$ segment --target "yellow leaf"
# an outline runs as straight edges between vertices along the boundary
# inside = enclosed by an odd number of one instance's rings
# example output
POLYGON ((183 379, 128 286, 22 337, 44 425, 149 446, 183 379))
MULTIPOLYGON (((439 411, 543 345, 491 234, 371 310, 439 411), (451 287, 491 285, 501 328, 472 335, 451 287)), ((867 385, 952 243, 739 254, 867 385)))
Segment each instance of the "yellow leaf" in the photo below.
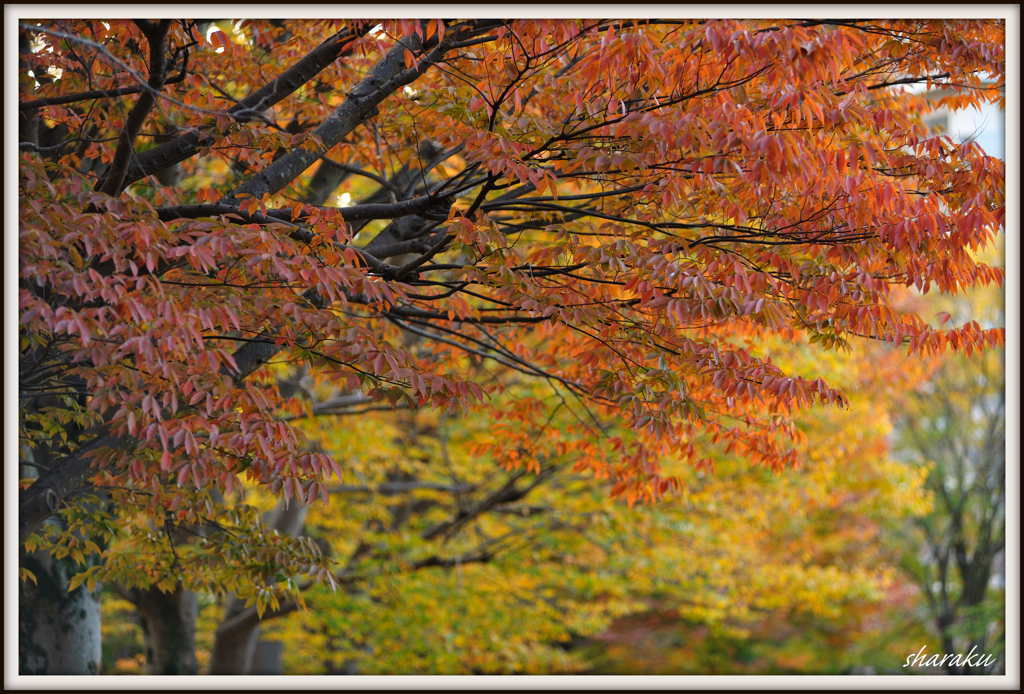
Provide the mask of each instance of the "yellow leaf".
POLYGON ((74 263, 75 267, 81 269, 85 264, 83 259, 73 244, 68 246, 68 251, 73 263, 74 263))

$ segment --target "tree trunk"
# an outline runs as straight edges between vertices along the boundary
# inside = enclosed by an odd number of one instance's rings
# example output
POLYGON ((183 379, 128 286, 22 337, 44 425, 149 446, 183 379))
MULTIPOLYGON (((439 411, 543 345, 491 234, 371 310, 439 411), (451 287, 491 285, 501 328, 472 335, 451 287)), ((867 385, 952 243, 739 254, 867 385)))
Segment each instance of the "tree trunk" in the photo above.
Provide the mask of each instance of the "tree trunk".
POLYGON ((163 593, 154 587, 144 591, 135 591, 134 597, 143 633, 147 675, 197 675, 197 662, 195 652, 195 633, 198 605, 195 593, 185 589, 179 584, 174 591, 163 593))
MULTIPOLYGON (((19 565, 32 572, 36 580, 19 581, 19 634, 18 643, 20 675, 75 675, 98 674, 102 660, 100 599, 101 586, 97 583, 91 593, 84 583, 73 591, 68 591, 69 579, 81 569, 72 558, 56 559, 44 550, 27 555, 22 548, 19 553, 19 565)), ((19 473, 22 478, 34 478, 38 476, 36 465, 48 463, 48 449, 44 446, 34 451, 22 449, 19 459, 19 473)), ((97 556, 86 556, 86 562, 91 565, 97 562, 97 556)), ((53 519, 47 523, 59 523, 53 519)))
MULTIPOLYGON (((218 629, 213 645, 209 667, 209 675, 246 675, 251 668, 260 632, 259 621, 252 626, 228 630, 218 629)), ((245 609, 245 601, 231 595, 227 601, 224 622, 228 621, 245 609)))
POLYGON ((249 675, 284 675, 282 659, 284 644, 280 641, 260 640, 256 646, 254 659, 249 671, 249 675))
MULTIPOLYGON (((209 675, 244 675, 252 673, 254 660, 261 629, 260 622, 255 619, 237 627, 226 628, 231 620, 245 610, 245 601, 230 595, 227 601, 224 619, 216 634, 210 660, 209 675)), ((297 499, 293 499, 287 509, 280 503, 266 525, 284 535, 297 535, 302 529, 308 508, 300 503, 297 499)))
POLYGON ((67 589, 69 578, 77 571, 70 560, 56 560, 41 551, 23 558, 22 565, 35 575, 38 584, 27 581, 19 583, 19 674, 24 675, 98 675, 102 657, 101 640, 100 589, 98 584, 91 593, 84 584, 69 593, 67 589))
POLYGON ((319 206, 323 205, 343 181, 347 178, 349 174, 326 163, 322 162, 317 170, 310 179, 304 201, 309 204, 319 206))

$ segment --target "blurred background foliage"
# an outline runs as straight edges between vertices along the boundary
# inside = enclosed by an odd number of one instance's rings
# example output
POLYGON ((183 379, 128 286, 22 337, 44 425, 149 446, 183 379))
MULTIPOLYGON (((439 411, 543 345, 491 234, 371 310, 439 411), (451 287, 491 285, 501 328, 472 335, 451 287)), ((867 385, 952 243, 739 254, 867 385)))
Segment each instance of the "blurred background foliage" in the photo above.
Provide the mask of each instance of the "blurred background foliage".
MULTIPOLYGON (((580 674, 926 674, 942 670, 903 668, 909 653, 967 652, 972 644, 1002 657, 1005 604, 1000 540, 1004 531, 1003 356, 998 353, 912 362, 886 344, 859 345, 853 353, 821 352, 781 342, 771 347, 773 360, 791 371, 827 367, 832 383, 851 394, 850 410, 816 408, 800 415, 802 467, 777 473, 722 451, 713 470, 671 469, 688 480, 682 492, 653 505, 629 505, 608 499, 607 482, 571 471, 571 443, 559 439, 559 423, 578 414, 545 385, 534 384, 535 410, 529 420, 497 422, 472 414, 459 418, 423 411, 369 411, 308 419, 304 425, 311 443, 344 460, 345 483, 332 490, 331 505, 311 508, 304 528, 352 579, 335 592, 317 587, 306 592, 306 609, 266 623, 262 645, 285 674, 580 674), (541 444, 533 472, 505 470, 486 454, 496 439, 514 430, 541 444), (956 560, 956 545, 987 566, 980 601, 967 594, 956 560), (498 498, 486 512, 477 513, 469 506, 498 498), (450 527, 460 513, 470 518, 464 527, 450 527), (942 498, 943 488, 957 500, 952 508, 942 498), (947 547, 945 578, 941 575, 942 547, 947 547)), ((141 674, 145 669, 141 634, 129 605, 108 588, 104 603, 104 673, 141 674)), ((1002 322, 1002 296, 979 292, 957 302, 908 294, 907 302, 926 302, 937 320, 1002 322)), ((223 608, 214 595, 201 595, 197 636, 198 661, 202 673, 223 608)), ((329 384, 305 383, 322 401, 335 395, 329 384)), ((271 512, 273 499, 247 498, 271 512)))

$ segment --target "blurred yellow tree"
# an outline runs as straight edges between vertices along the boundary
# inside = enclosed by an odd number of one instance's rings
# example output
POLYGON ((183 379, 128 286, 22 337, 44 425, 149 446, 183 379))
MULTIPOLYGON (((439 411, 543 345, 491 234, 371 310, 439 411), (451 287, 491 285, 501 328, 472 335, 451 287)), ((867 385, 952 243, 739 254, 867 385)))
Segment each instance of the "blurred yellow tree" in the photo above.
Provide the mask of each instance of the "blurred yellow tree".
MULTIPOLYGON (((310 511, 306 530, 325 544, 351 580, 335 594, 317 587, 306 596, 308 611, 277 621, 266 637, 284 643, 282 671, 292 673, 519 673, 584 672, 593 666, 594 649, 576 647, 599 636, 617 617, 659 606, 694 634, 738 642, 763 640, 766 623, 781 631, 817 630, 822 640, 794 654, 776 653, 769 657, 785 671, 826 672, 850 665, 855 656, 843 657, 868 632, 880 606, 903 588, 897 567, 898 555, 882 539, 883 532, 930 510, 922 487, 928 469, 901 465, 888 457, 892 393, 925 377, 927 362, 908 363, 898 353, 868 345, 854 356, 832 352, 823 358, 808 347, 780 341, 766 345, 774 361, 796 374, 812 368, 828 371, 830 380, 855 393, 848 411, 818 408, 799 418, 803 468, 780 473, 751 463, 710 440, 700 444, 718 448, 713 471, 661 460, 663 467, 687 481, 680 494, 653 506, 631 506, 609 499, 607 481, 571 471, 573 441, 565 437, 575 413, 554 391, 535 386, 536 404, 529 419, 517 411, 514 426, 477 416, 454 419, 418 411, 308 420, 307 434, 335 455, 358 484, 331 489, 338 502, 310 511), (483 451, 515 449, 516 438, 529 440, 537 458, 532 474, 517 467, 503 473, 483 451)), ((632 671, 709 672, 724 663, 675 652, 676 662, 656 662, 650 652, 626 658, 611 635, 603 658, 632 671)))

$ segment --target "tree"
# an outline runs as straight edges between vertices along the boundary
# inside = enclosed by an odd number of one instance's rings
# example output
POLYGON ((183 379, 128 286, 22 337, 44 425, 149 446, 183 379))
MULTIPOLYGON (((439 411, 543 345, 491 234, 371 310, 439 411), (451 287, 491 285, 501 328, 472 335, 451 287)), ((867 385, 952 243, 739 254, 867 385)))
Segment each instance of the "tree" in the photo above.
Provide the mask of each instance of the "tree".
POLYGON ((19 497, 19 544, 81 563, 98 556, 68 587, 115 581, 126 590, 213 590, 238 597, 241 623, 301 599, 299 575, 334 585, 340 576, 316 544, 301 536, 265 532, 244 485, 262 487, 289 507, 328 499, 328 476, 347 477, 336 458, 312 448, 292 419, 312 410, 280 377, 332 383, 345 404, 378 402, 458 413, 499 403, 511 426, 475 452, 499 466, 536 475, 557 464, 610 482, 610 493, 629 502, 652 501, 680 487, 662 464, 685 462, 708 469, 716 451, 779 470, 795 464, 793 408, 845 405, 848 398, 819 377, 787 374, 759 348, 767 338, 806 339, 828 351, 861 336, 904 344, 921 356, 949 347, 969 352, 1002 345, 1002 329, 934 329, 890 301, 891 286, 948 291, 1002 281, 1002 270, 975 261, 969 252, 989 244, 1004 215, 1004 165, 973 146, 926 135, 919 117, 931 107, 1003 100, 1003 23, 996 21, 598 21, 203 22, 22 21, 19 295, 20 439, 29 473, 19 497), (545 427, 545 413, 510 375, 549 383, 573 415, 556 433, 545 427), (950 88, 936 103, 903 90, 914 84, 950 88), (360 203, 341 207, 339 189, 360 203), (83 487, 101 494, 83 505, 83 487))
MULTIPOLYGON (((972 359, 957 355, 942 360, 933 374, 903 395, 898 421, 899 449, 912 465, 930 465, 927 487, 934 499, 933 512, 915 521, 912 544, 919 551, 906 557, 905 565, 925 596, 927 614, 938 634, 943 653, 983 653, 994 657, 983 665, 942 664, 948 674, 988 674, 1004 666, 1005 580, 993 586, 992 579, 999 575, 997 559, 1004 550, 1006 529, 1005 351, 994 350, 972 359)), ((972 320, 991 325, 1004 322, 1003 294, 987 288, 962 297, 929 302, 932 308, 942 308, 938 320, 963 324, 972 320)))

